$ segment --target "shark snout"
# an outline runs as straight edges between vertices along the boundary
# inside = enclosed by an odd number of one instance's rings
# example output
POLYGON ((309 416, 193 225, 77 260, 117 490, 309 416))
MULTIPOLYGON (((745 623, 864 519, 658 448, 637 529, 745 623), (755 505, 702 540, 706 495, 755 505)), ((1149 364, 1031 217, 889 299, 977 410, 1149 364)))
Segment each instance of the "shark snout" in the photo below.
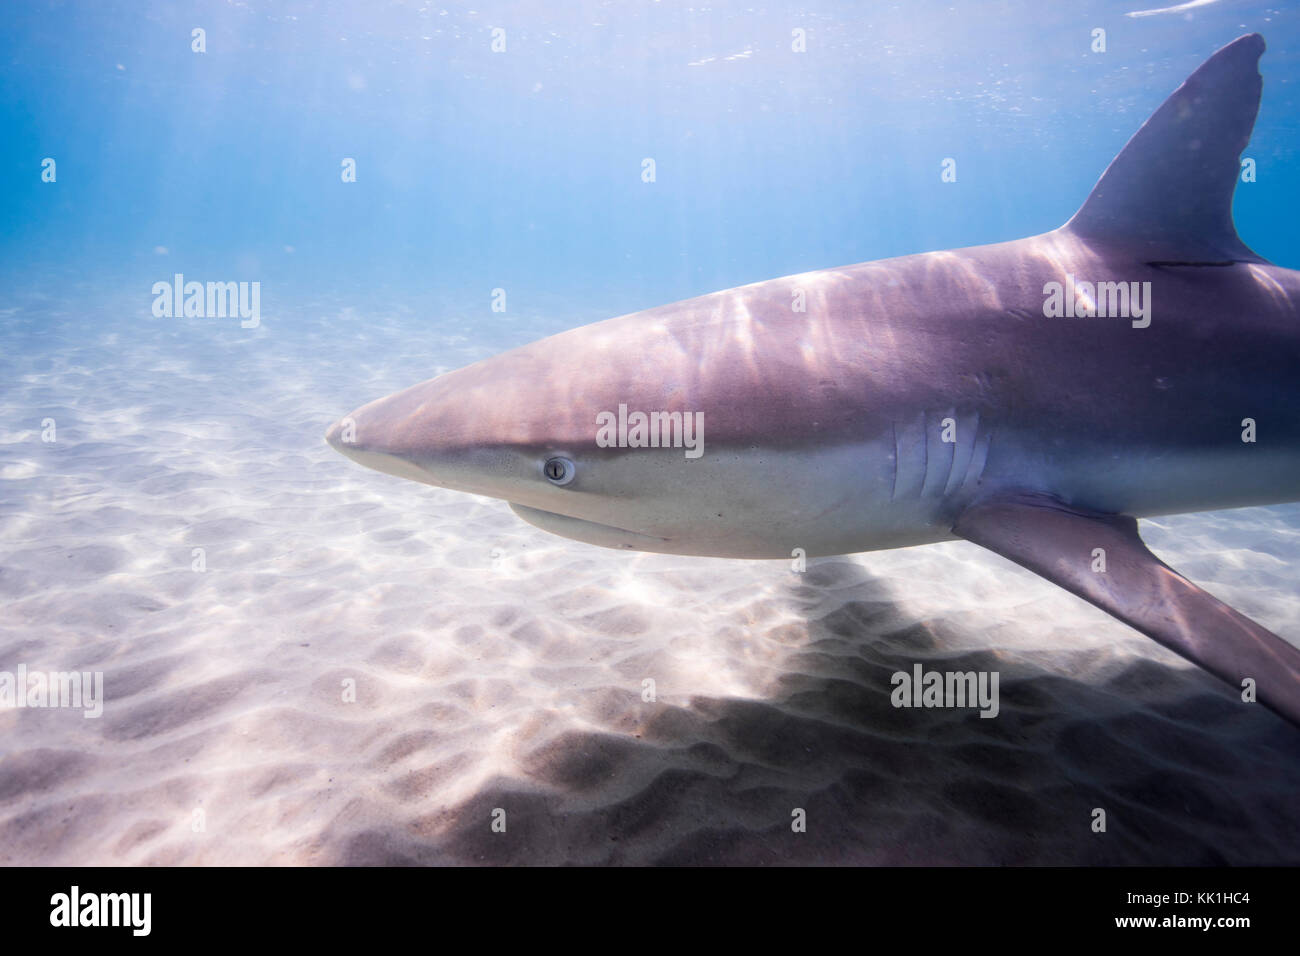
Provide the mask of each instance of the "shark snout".
POLYGON ((401 456, 402 447, 401 437, 385 414, 382 400, 354 410, 329 426, 324 435, 325 441, 335 450, 349 458, 367 464, 362 456, 401 456))
POLYGON ((373 462, 366 460, 367 456, 378 455, 388 457, 400 453, 400 430, 396 427, 401 418, 392 415, 390 407, 392 400, 391 396, 361 406, 344 415, 328 427, 324 436, 326 443, 336 451, 355 461, 373 467, 373 462))
POLYGON ((372 403, 341 418, 326 430, 324 439, 332 448, 349 459, 368 468, 399 477, 431 484, 439 484, 426 466, 425 456, 418 454, 402 430, 386 419, 380 403, 372 403))
POLYGON ((343 416, 326 430, 324 440, 336 451, 360 465, 388 474, 438 486, 466 489, 482 493, 478 476, 466 473, 465 454, 473 451, 474 443, 465 441, 465 435, 473 428, 475 407, 458 399, 456 390, 447 388, 443 378, 427 382, 370 402, 343 416))
POLYGON ((366 461, 363 453, 370 450, 359 441, 355 419, 353 415, 345 416, 328 427, 324 436, 325 442, 334 450, 353 461, 373 467, 371 462, 366 461))
POLYGON ((372 401, 353 410, 332 424, 325 433, 325 441, 337 451, 354 460, 361 461, 360 454, 401 455, 418 447, 417 436, 428 435, 432 430, 427 415, 423 415, 417 404, 406 399, 407 393, 402 392, 372 401))
POLYGON ((337 451, 343 452, 342 442, 343 422, 344 421, 340 420, 331 425, 326 431, 324 436, 326 443, 337 451))
POLYGON ((336 451, 354 460, 360 460, 359 453, 385 453, 390 452, 381 430, 374 427, 364 428, 360 426, 364 419, 360 409, 341 418, 328 427, 324 436, 326 443, 336 451))

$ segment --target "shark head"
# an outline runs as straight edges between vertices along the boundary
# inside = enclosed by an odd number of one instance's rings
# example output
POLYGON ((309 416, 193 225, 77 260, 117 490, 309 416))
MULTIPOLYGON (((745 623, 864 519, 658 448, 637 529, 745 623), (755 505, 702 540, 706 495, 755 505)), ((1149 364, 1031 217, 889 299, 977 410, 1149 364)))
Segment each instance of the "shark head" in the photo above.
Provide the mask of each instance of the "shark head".
POLYGON ((542 340, 433 379, 362 406, 330 427, 325 440, 342 454, 367 467, 399 477, 507 501, 521 518, 552 533, 604 546, 642 550, 679 550, 704 516, 711 513, 715 530, 731 509, 718 508, 726 469, 711 469, 701 396, 689 394, 697 376, 674 378, 653 356, 666 352, 663 324, 643 317, 623 317, 542 340))
MULTIPOLYGON (((860 524, 879 518, 885 526, 872 528, 884 547, 899 543, 892 531, 908 520, 907 504, 890 503, 895 453, 892 419, 872 415, 876 404, 845 393, 840 383, 856 380, 835 363, 861 360, 837 349, 817 355, 810 342, 831 337, 829 316, 792 324, 787 291, 775 295, 761 283, 734 292, 714 294, 578 328, 504 353, 362 406, 331 427, 325 438, 333 448, 362 465, 405 479, 505 500, 523 520, 557 535, 612 548, 731 557, 788 557, 800 547, 809 555, 844 552, 863 536, 860 524), (852 527, 841 520, 842 505, 856 501, 852 527), (756 351, 758 342, 768 343, 761 362, 756 351)), ((801 279, 815 293, 816 275, 801 279)))

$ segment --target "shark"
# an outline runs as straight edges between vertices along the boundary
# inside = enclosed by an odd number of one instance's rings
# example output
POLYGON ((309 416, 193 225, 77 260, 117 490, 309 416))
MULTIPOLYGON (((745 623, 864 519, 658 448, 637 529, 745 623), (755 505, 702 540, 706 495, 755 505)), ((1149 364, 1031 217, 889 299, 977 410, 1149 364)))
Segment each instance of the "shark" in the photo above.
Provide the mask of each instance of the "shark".
POLYGON ((1141 540, 1139 518, 1300 501, 1300 275, 1256 255, 1236 234, 1231 204, 1261 99, 1263 38, 1250 33, 1216 51, 1145 121, 1110 164, 1075 215, 1054 231, 1008 242, 905 256, 763 281, 583 326, 500 354, 364 405, 328 428, 326 442, 361 465, 417 482, 504 500, 522 520, 555 535, 614 549, 745 559, 832 556, 964 539, 1015 562, 1093 604, 1231 685, 1235 694, 1300 726, 1300 650, 1165 565, 1141 540))

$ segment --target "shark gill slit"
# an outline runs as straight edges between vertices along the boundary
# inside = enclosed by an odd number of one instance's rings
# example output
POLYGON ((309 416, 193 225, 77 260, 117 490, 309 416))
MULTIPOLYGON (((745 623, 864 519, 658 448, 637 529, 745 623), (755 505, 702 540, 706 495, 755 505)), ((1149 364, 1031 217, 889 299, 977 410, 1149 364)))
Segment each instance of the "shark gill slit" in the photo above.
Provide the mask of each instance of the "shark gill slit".
POLYGON ((975 488, 980 484, 987 462, 993 436, 993 428, 986 428, 982 436, 977 436, 972 452, 972 457, 967 467, 961 488, 962 493, 973 493, 975 488))
POLYGON ((891 501, 928 498, 945 498, 966 493, 979 483, 986 465, 992 436, 978 412, 950 408, 918 412, 915 420, 891 423, 894 452, 891 501), (943 442, 943 420, 952 418, 955 426, 954 442, 943 442))
POLYGON ((960 484, 962 474, 969 463, 975 433, 966 413, 952 407, 941 410, 929 410, 924 414, 923 437, 925 452, 922 484, 917 496, 924 498, 944 498, 960 484), (952 441, 945 439, 947 421, 953 422, 952 441))
POLYGON ((901 452, 901 448, 898 436, 898 428, 896 422, 891 421, 891 430, 893 438, 894 449, 893 468, 893 481, 891 493, 891 500, 896 500, 898 493, 898 482, 901 452))
POLYGON ((921 414, 921 432, 920 441, 921 455, 920 485, 917 493, 919 497, 923 496, 926 482, 928 476, 930 460, 929 451, 929 429, 928 412, 923 410, 921 414))
POLYGON ((957 433, 948 478, 942 493, 944 497, 950 496, 965 484, 974 457, 979 434, 980 417, 978 411, 969 414, 969 420, 963 420, 967 417, 954 415, 957 422, 957 433))

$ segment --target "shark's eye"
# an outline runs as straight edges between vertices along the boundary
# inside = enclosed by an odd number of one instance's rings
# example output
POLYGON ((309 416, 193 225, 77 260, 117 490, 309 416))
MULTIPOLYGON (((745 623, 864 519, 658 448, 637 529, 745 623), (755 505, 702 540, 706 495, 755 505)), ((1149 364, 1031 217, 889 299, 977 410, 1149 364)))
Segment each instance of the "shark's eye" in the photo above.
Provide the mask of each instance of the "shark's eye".
POLYGON ((565 485, 572 481, 576 472, 574 464, 568 459, 561 457, 555 457, 546 461, 543 467, 543 472, 548 481, 559 486, 565 485))

